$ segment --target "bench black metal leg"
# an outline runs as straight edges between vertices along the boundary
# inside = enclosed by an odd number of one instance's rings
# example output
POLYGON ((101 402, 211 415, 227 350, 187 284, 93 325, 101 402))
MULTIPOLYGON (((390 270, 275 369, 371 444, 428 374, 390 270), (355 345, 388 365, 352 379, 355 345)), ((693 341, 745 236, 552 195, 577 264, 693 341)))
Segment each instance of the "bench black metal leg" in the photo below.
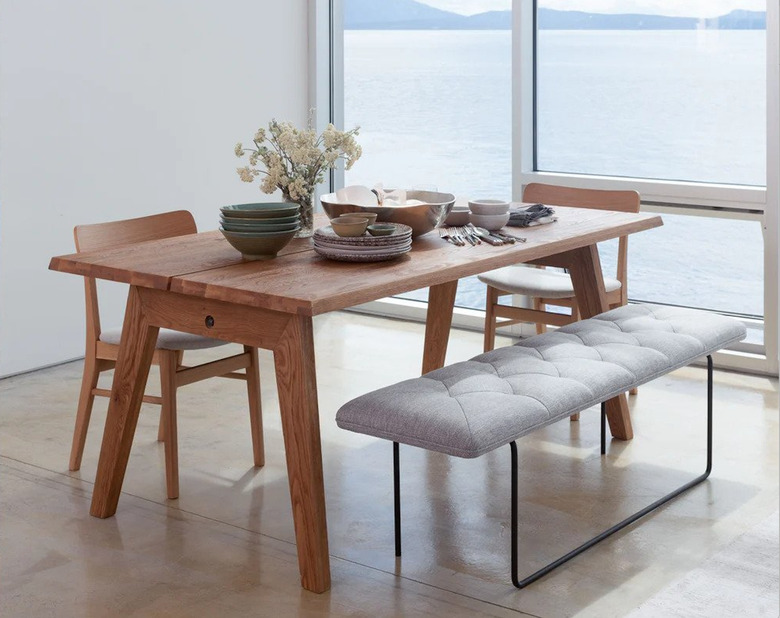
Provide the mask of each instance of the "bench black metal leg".
POLYGON ((600 410, 600 452, 603 456, 606 452, 606 402, 602 402, 600 410))
MULTIPOLYGON (((512 520, 511 545, 512 582, 516 588, 523 588, 539 579, 561 565, 608 537, 638 520, 684 492, 705 480, 710 474, 712 467, 713 374, 713 365, 711 356, 707 356, 707 464, 704 473, 655 502, 593 538, 551 563, 522 580, 518 578, 517 565, 518 535, 517 498, 518 469, 517 462, 517 448, 514 442, 510 443, 512 470, 512 501, 511 516, 512 520)), ((602 450, 604 443, 602 438, 602 450)))
POLYGON ((393 459, 394 481, 394 522, 395 544, 395 553, 396 557, 401 557, 401 531, 400 490, 400 473, 399 450, 399 442, 393 442, 393 459))

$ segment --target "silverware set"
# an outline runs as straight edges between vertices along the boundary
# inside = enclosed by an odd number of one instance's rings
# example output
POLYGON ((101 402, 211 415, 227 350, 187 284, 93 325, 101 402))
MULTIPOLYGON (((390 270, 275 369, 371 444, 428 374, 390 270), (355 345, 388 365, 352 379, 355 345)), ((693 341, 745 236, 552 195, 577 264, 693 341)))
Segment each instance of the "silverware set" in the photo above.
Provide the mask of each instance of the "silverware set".
POLYGON ((475 246, 485 241, 489 244, 496 246, 507 244, 513 244, 517 242, 526 242, 526 238, 503 233, 504 232, 490 231, 484 228, 475 226, 470 223, 465 226, 459 227, 445 227, 437 229, 441 238, 457 246, 464 246, 468 244, 475 246))

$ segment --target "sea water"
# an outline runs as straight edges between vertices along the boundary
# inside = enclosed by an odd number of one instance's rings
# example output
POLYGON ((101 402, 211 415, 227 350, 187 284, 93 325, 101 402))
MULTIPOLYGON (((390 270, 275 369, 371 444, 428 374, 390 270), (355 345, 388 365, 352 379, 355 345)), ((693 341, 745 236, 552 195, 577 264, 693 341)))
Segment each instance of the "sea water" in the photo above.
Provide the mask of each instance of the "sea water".
MULTIPOLYGON (((765 185, 765 31, 543 31, 539 32, 537 165, 539 170, 751 185, 765 185)), ((511 34, 507 31, 346 31, 344 43, 345 67, 345 127, 359 126, 363 156, 347 176, 347 183, 403 187, 434 186, 463 198, 511 198, 511 34)), ((763 246, 760 222, 664 214, 664 227, 633 235, 629 242, 629 295, 632 299, 692 306, 750 315, 763 315, 763 246)), ((484 308, 485 288, 474 278, 460 283, 457 305, 484 308)), ((616 242, 600 247, 605 273, 613 272, 616 242)), ((423 291, 404 296, 424 299, 423 291)))

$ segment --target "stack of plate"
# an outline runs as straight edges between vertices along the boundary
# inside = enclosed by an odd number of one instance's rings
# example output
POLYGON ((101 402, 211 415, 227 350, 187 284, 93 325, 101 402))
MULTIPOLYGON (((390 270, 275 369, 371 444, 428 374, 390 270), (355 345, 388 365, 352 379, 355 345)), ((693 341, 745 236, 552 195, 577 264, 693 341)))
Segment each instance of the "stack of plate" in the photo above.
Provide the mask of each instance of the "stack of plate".
POLYGON ((294 236, 300 227, 299 204, 281 203, 265 203, 243 204, 221 207, 220 230, 230 244, 249 259, 266 259, 275 256, 294 236))
POLYGON ((330 226, 317 229, 314 233, 313 239, 315 252, 331 260, 354 262, 376 262, 394 259, 410 251, 412 239, 412 227, 402 224, 394 224, 396 229, 390 234, 381 236, 372 236, 367 233, 357 237, 342 237, 337 235, 330 226))

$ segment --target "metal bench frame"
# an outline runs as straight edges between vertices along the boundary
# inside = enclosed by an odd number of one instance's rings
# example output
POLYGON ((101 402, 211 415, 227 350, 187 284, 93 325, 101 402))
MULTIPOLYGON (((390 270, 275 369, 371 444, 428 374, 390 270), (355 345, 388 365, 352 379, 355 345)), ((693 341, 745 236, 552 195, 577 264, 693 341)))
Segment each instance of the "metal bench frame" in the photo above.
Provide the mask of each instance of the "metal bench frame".
MULTIPOLYGON (((512 584, 517 588, 522 589, 598 543, 635 522, 708 478, 712 468, 713 381, 713 364, 711 355, 707 355, 707 424, 706 441, 707 461, 705 471, 700 475, 582 544, 578 547, 521 580, 518 574, 518 485, 519 481, 517 447, 515 440, 509 443, 511 451, 511 569, 512 584)), ((401 557, 401 515, 400 492, 400 463, 399 442, 393 442, 395 556, 401 557)), ((606 405, 601 402, 601 440, 600 451, 603 456, 606 452, 606 405)))

